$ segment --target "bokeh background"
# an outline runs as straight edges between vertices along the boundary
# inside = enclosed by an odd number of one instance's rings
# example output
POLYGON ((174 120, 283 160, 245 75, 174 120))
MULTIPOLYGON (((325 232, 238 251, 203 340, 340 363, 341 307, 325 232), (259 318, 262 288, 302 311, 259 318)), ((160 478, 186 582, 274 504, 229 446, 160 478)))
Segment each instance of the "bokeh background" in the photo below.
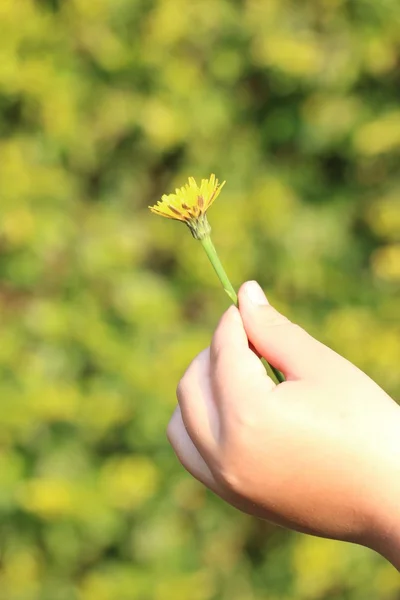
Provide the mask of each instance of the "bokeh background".
POLYGON ((400 4, 394 0, 0 0, 0 599, 11 600, 391 600, 400 598, 399 574, 379 557, 362 548, 290 533, 241 515, 208 493, 182 470, 167 443, 164 430, 175 403, 175 385, 190 360, 205 347, 227 302, 200 246, 181 225, 152 216, 146 208, 191 175, 201 179, 213 172, 228 184, 210 213, 215 243, 235 286, 252 277, 259 280, 279 309, 361 367, 396 397, 399 393, 400 173, 400 4))

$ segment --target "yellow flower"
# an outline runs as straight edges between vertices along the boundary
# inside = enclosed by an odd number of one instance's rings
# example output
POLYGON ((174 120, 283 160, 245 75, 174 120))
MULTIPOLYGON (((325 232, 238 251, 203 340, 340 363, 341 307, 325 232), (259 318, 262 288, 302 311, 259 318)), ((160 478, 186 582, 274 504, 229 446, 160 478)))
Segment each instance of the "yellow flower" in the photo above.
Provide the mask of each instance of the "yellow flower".
POLYGON ((203 178, 199 187, 194 178, 190 177, 187 184, 181 188, 177 188, 174 193, 168 195, 164 194, 159 202, 155 205, 149 207, 152 212, 159 215, 186 223, 189 227, 192 233, 195 238, 201 240, 210 233, 210 227, 206 215, 207 210, 218 196, 225 183, 220 184, 213 173, 208 180, 203 178))

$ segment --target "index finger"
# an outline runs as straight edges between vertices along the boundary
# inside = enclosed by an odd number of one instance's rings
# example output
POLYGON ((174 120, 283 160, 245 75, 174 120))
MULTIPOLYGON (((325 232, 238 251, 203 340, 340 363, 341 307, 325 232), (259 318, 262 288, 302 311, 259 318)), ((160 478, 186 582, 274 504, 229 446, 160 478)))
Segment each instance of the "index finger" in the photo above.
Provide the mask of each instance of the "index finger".
POLYGON ((210 350, 210 375, 217 402, 222 402, 238 392, 238 388, 248 388, 250 383, 261 381, 271 389, 275 387, 274 382, 269 377, 264 367, 259 359, 249 346, 249 342, 245 331, 240 313, 236 306, 231 306, 222 316, 212 338, 210 350))

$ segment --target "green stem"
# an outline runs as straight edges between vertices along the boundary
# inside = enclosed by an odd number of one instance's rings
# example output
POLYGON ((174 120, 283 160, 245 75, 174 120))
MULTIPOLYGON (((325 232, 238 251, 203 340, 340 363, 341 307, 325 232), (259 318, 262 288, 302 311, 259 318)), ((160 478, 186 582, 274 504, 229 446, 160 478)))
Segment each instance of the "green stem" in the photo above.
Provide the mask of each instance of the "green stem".
POLYGON ((214 246, 210 236, 208 235, 201 240, 204 249, 216 273, 222 284, 225 291, 235 305, 238 306, 238 298, 236 293, 223 267, 216 250, 214 246))
MULTIPOLYGON (((238 306, 238 297, 229 279, 216 251, 210 236, 208 234, 200 240, 207 255, 217 275, 220 280, 225 291, 232 301, 234 305, 238 306)), ((277 379, 278 383, 283 383, 285 379, 281 372, 268 363, 267 363, 277 379)))

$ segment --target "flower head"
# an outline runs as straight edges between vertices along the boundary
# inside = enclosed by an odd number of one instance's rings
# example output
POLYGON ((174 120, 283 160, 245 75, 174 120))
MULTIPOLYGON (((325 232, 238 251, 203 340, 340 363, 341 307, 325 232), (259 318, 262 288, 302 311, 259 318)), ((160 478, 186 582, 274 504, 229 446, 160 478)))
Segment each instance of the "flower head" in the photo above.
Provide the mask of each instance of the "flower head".
POLYGON ((220 184, 213 173, 208 180, 203 178, 199 187, 194 178, 190 177, 187 184, 181 188, 177 188, 174 193, 168 195, 164 194, 159 202, 155 205, 148 208, 154 213, 172 219, 182 221, 188 225, 193 235, 196 239, 202 239, 210 233, 210 227, 206 215, 207 210, 218 196, 225 183, 220 184))

